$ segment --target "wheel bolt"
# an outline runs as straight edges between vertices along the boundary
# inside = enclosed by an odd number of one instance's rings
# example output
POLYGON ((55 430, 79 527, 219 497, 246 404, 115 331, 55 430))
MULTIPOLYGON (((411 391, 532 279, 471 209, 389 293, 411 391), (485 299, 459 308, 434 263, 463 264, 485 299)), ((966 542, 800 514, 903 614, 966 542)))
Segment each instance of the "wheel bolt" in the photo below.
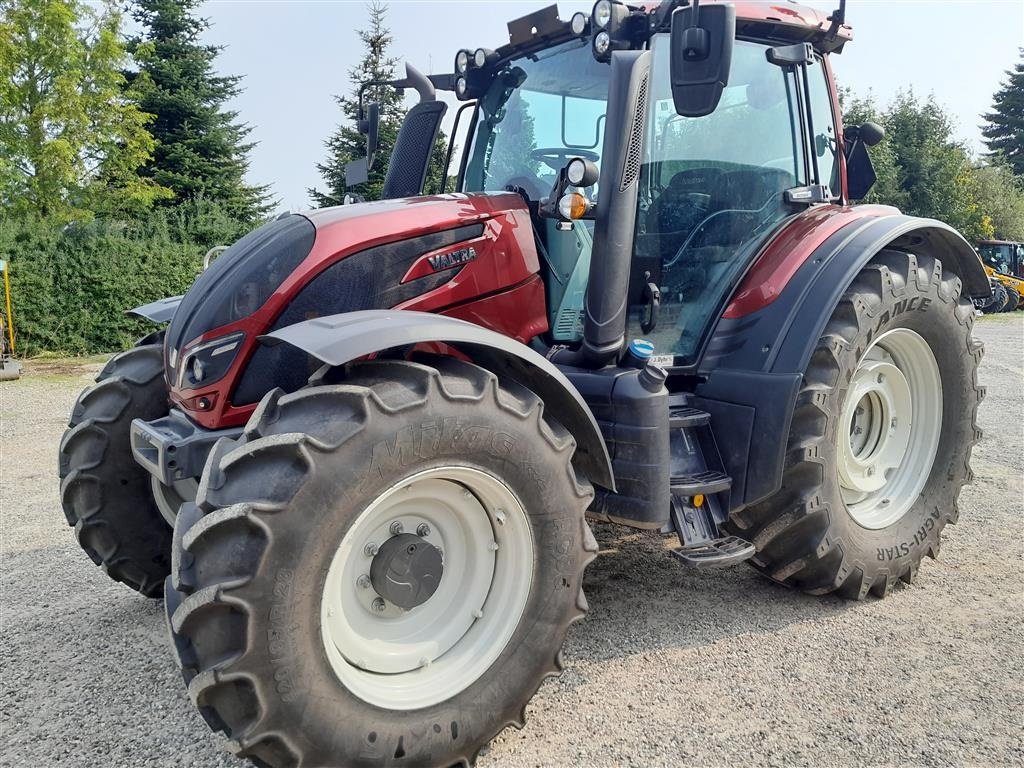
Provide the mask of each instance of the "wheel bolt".
POLYGON ((374 599, 371 605, 374 611, 378 613, 383 613, 386 609, 386 604, 383 598, 378 597, 374 599))
POLYGON ((421 524, 417 526, 416 534, 421 537, 425 537, 429 535, 431 531, 429 525, 425 523, 421 523, 421 524))
POLYGON ((885 378, 884 374, 879 373, 877 377, 877 382, 880 384, 884 382, 885 378))
POLYGON ((506 517, 504 510, 500 508, 495 510, 495 518, 499 525, 503 525, 505 521, 506 517))
POLYGON ((895 430, 897 426, 897 419, 892 417, 890 425, 890 429, 895 430))
POLYGON ((390 526, 389 530, 392 535, 398 535, 404 532, 404 527, 401 522, 396 520, 390 526))
POLYGON ((379 546, 372 542, 367 544, 364 549, 364 554, 369 557, 375 557, 379 550, 379 546))
POLYGON ((870 476, 874 474, 874 468, 872 467, 867 467, 865 471, 866 475, 870 476))
POLYGON ((498 550, 499 546, 496 542, 492 541, 488 546, 488 549, 493 552, 498 550))
POLYGON ((369 576, 365 574, 362 575, 357 578, 357 586, 362 589, 368 589, 371 585, 371 581, 369 576))
POLYGON ((854 434, 859 435, 863 433, 863 428, 859 426, 854 429, 854 434))

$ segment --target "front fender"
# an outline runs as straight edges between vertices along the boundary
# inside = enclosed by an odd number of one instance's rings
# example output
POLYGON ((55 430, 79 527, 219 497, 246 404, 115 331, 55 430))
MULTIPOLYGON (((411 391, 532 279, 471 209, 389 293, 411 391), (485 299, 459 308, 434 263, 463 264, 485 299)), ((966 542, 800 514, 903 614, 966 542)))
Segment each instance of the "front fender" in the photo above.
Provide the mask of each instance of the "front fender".
POLYGON ((519 342, 474 324, 441 315, 403 310, 365 310, 318 318, 287 326, 259 337, 264 344, 289 343, 330 366, 339 366, 368 355, 391 349, 429 342, 443 342, 456 346, 482 367, 515 379, 535 392, 545 404, 547 412, 554 415, 573 436, 577 444, 574 461, 593 483, 615 491, 610 457, 596 420, 580 394, 560 370, 545 358, 519 342))
POLYGON ((165 298, 128 310, 126 314, 143 318, 155 324, 161 324, 169 322, 173 316, 182 300, 183 296, 179 295, 165 298))

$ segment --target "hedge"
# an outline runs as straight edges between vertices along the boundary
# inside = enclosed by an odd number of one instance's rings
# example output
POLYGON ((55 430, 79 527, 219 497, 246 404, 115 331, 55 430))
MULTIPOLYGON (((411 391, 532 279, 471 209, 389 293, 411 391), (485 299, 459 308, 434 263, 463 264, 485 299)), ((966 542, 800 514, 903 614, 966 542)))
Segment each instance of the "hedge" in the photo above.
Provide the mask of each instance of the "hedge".
POLYGON ((202 256, 211 245, 231 243, 252 226, 233 221, 217 208, 199 202, 178 209, 159 210, 140 221, 96 221, 60 226, 38 219, 0 220, 0 257, 9 263, 14 322, 18 357, 42 353, 87 354, 124 349, 148 330, 145 322, 125 315, 125 310, 170 295, 184 293, 201 270, 202 256))

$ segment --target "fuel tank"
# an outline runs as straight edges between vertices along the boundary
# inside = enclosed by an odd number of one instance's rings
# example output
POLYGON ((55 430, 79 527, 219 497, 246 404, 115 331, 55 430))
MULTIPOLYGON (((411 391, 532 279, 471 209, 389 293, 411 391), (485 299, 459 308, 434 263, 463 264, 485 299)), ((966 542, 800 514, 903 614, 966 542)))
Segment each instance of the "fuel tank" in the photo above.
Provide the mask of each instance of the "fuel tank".
POLYGON ((524 342, 547 329, 545 299, 529 211, 520 195, 509 193, 474 193, 407 198, 329 208, 282 216, 241 238, 200 275, 181 302, 165 333, 165 370, 173 404, 207 429, 242 425, 264 393, 276 387, 292 392, 304 384, 316 366, 304 353, 287 345, 263 346, 256 340, 260 334, 311 318, 348 311, 393 308, 442 313, 466 319, 524 342))

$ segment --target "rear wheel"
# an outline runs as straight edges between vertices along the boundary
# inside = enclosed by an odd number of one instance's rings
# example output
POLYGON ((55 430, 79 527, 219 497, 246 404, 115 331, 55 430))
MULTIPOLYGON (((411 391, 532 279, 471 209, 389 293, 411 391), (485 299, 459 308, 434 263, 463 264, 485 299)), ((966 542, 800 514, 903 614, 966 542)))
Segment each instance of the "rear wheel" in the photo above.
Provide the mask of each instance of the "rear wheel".
POLYGON ((1001 311, 1006 312, 1011 312, 1016 310, 1020 307, 1021 301, 1021 296, 1016 290, 1008 286, 1005 287, 1007 298, 1006 303, 1001 311))
POLYGON ((220 441, 209 458, 196 505, 185 505, 175 528, 175 568, 166 590, 171 633, 191 696, 211 727, 227 733, 233 750, 263 766, 436 765, 471 764, 482 746, 508 724, 522 725, 526 704, 545 677, 560 672, 560 650, 569 624, 583 615, 582 573, 597 547, 583 516, 593 491, 572 469, 573 440, 559 424, 546 416, 536 395, 471 364, 436 358, 429 364, 379 360, 350 366, 339 385, 314 385, 287 396, 276 390, 264 398, 239 441, 220 441))
POLYGON ((759 548, 752 564, 772 579, 816 594, 838 591, 849 598, 886 595, 897 581, 912 582, 924 555, 937 556, 942 527, 958 518, 957 500, 961 487, 973 478, 968 465, 972 447, 981 436, 974 419, 983 394, 976 377, 983 346, 972 338, 973 304, 961 296, 961 281, 953 274, 944 274, 939 260, 897 251, 882 251, 857 277, 833 312, 806 371, 792 422, 781 490, 772 497, 734 515, 730 526, 759 548))
POLYGON ((989 300, 982 309, 983 313, 988 314, 1001 312, 1006 306, 1008 301, 1008 296, 1006 287, 1002 283, 996 282, 992 285, 992 295, 989 300))
POLYGON ((167 415, 169 409, 160 344, 138 346, 112 358, 97 378, 97 384, 81 392, 58 450, 61 501, 68 523, 74 527, 78 541, 87 554, 114 579, 149 597, 161 597, 163 581, 170 571, 172 520, 178 504, 194 495, 194 481, 185 481, 168 488, 153 480, 151 475, 135 462, 130 445, 130 424, 135 417, 148 421, 167 415))

